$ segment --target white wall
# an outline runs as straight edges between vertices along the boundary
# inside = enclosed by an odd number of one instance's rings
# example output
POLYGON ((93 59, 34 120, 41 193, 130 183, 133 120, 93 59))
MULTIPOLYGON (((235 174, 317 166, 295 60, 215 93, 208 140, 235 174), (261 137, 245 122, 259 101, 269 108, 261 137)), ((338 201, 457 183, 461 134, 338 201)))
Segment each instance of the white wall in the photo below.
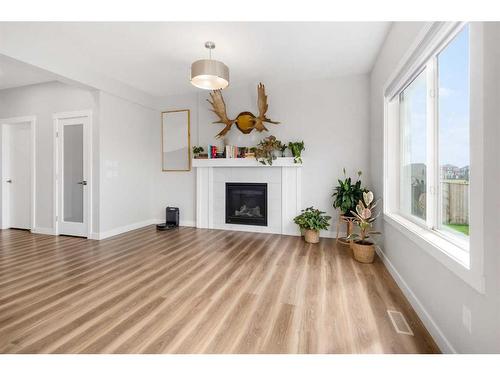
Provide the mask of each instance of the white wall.
MULTIPOLYGON (((279 125, 267 124, 269 131, 261 134, 254 132, 241 138, 241 134, 233 125, 231 137, 243 139, 245 143, 249 137, 253 137, 254 145, 262 137, 272 134, 284 142, 304 140, 306 149, 303 153, 304 158, 302 200, 304 207, 313 205, 326 211, 336 218, 337 214, 333 212, 331 195, 344 166, 354 177, 359 168, 367 173, 369 164, 369 141, 368 137, 369 105, 369 79, 367 75, 343 77, 327 80, 292 82, 286 84, 265 86, 269 104, 268 116, 275 121, 281 121, 279 125)), ((193 224, 195 220, 195 171, 187 172, 164 172, 158 175, 156 199, 153 206, 155 217, 160 218, 164 215, 164 207, 168 205, 180 207, 181 219, 185 224, 193 224)), ((215 135, 222 129, 222 125, 211 124, 217 119, 209 109, 210 105, 206 101, 208 94, 205 90, 196 95, 174 96, 161 99, 158 105, 163 110, 182 109, 187 108, 191 109, 191 135, 192 145, 216 144, 215 135)), ((247 111, 257 114, 257 82, 252 86, 229 88, 223 91, 229 117, 236 117, 240 112, 247 111)), ((369 185, 368 172, 363 180, 369 185)), ((335 222, 330 229, 335 230, 335 222)))
MULTIPOLYGON (((161 142, 160 123, 158 123, 157 143, 154 150, 160 155, 154 160, 155 170, 155 191, 153 196, 152 209, 152 217, 156 219, 165 221, 165 207, 170 206, 179 207, 181 225, 191 226, 195 226, 195 171, 187 172, 162 172, 161 159, 161 142)), ((191 146, 198 144, 198 105, 199 95, 182 95, 169 97, 158 100, 158 108, 162 111, 178 109, 190 109, 191 135, 191 146)))
POLYGON ((129 230, 151 222, 152 216, 152 201, 154 194, 156 182, 154 176, 161 171, 160 112, 156 111, 103 92, 99 96, 100 118, 100 162, 101 168, 99 233, 101 237, 119 233, 124 230, 129 230))
MULTIPOLYGON (((500 294, 498 290, 500 283, 500 255, 498 251, 499 231, 498 211, 500 202, 497 192, 500 181, 499 161, 497 147, 499 143, 500 93, 500 23, 486 23, 484 29, 485 43, 484 70, 484 132, 485 180, 484 257, 486 288, 486 294, 480 294, 389 224, 380 221, 384 235, 383 252, 406 283, 416 299, 412 302, 431 332, 440 345, 442 350, 469 353, 500 352, 500 294), (472 310, 472 330, 470 334, 462 325, 462 310, 464 305, 472 310), (416 300, 420 301, 420 306, 415 305, 416 300)), ((370 139, 371 179, 376 192, 380 197, 383 187, 383 87, 424 25, 423 23, 395 23, 392 28, 381 50, 371 75, 371 108, 370 139)))
MULTIPOLYGON (((54 148, 53 127, 53 120, 52 115, 57 112, 61 112, 92 109, 95 115, 97 108, 97 92, 78 88, 57 82, 51 82, 17 88, 0 90, 0 118, 5 118, 35 115, 37 119, 36 128, 36 167, 37 171, 36 186, 36 214, 35 227, 47 230, 53 230, 53 152, 54 148)), ((98 169, 94 166, 94 177, 97 177, 98 169)), ((97 197, 94 202, 94 208, 98 203, 97 197)))
POLYGON ((160 134, 160 112, 103 92, 86 90, 58 82, 51 82, 12 89, 0 90, 0 118, 36 115, 37 120, 36 129, 36 164, 37 168, 36 185, 36 227, 48 232, 53 229, 53 151, 54 147, 52 114, 60 112, 92 109, 93 113, 93 223, 92 232, 94 237, 103 237, 152 222, 153 216, 152 205, 155 187, 155 176, 161 171, 160 134))

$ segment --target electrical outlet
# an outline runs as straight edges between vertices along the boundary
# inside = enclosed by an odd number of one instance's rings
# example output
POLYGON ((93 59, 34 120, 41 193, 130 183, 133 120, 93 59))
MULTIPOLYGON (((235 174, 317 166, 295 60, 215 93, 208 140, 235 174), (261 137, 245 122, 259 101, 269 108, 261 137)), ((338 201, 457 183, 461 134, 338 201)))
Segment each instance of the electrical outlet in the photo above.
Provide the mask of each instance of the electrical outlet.
POLYGON ((464 328, 469 332, 467 333, 471 334, 472 328, 472 316, 470 308, 464 305, 463 304, 462 315, 462 321, 464 328))

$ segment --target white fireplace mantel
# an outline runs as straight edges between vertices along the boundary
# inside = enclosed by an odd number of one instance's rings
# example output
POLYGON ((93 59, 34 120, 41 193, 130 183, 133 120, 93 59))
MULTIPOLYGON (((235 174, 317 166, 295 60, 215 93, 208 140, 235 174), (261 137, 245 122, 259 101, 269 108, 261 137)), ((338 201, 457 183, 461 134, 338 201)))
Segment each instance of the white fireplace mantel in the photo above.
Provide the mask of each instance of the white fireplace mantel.
POLYGON ((301 176, 302 164, 294 162, 292 156, 274 159, 272 166, 262 164, 251 158, 247 159, 194 159, 192 164, 196 171, 196 227, 201 228, 234 230, 283 234, 292 235, 299 235, 299 230, 292 220, 301 211, 301 176), (225 182, 259 182, 268 184, 268 226, 237 225, 225 223, 225 182))
POLYGON ((205 167, 270 167, 268 168, 277 167, 294 167, 298 168, 302 167, 302 163, 294 163, 294 157, 281 157, 274 160, 272 165, 264 165, 260 163, 254 158, 231 158, 201 159, 193 159, 192 166, 196 168, 205 167))

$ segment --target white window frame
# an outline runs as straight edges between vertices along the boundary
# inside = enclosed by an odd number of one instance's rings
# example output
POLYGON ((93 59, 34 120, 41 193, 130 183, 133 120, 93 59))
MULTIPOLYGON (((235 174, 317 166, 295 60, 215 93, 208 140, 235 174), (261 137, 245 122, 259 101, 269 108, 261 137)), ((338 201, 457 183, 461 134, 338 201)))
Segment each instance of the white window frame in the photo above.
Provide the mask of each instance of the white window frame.
MULTIPOLYGON (((429 74, 427 70, 427 65, 424 65, 414 74, 412 80, 407 84, 399 90, 399 92, 394 99, 395 100, 394 104, 398 103, 397 104, 397 118, 395 118, 397 121, 397 129, 399 142, 398 157, 398 167, 401 171, 402 162, 401 151, 401 146, 403 139, 403 133, 401 130, 401 114, 400 105, 401 101, 397 99, 403 91, 411 85, 421 74, 425 74, 426 80, 427 78, 426 87, 430 86, 429 85, 429 74)), ((399 215, 412 222, 417 225, 424 227, 429 225, 427 221, 417 216, 412 215, 401 211, 401 203, 404 199, 400 196, 397 203, 398 211, 399 215)), ((427 158, 426 163, 427 172, 426 175, 429 175, 429 161, 427 158)), ((429 150, 429 136, 427 133, 426 138, 427 142, 426 149, 429 150)), ((399 183, 399 194, 401 194, 401 178, 398 179, 399 183)), ((429 200, 430 199, 426 199, 426 212, 429 207, 429 200)), ((425 218, 429 217, 428 212, 425 218)), ((430 151, 426 151, 427 156, 430 151)), ((427 108, 427 113, 430 110, 427 108)), ((427 123, 425 128, 428 128, 427 123)), ((429 180, 427 177, 426 179, 428 182, 429 180)), ((431 121, 428 118, 427 121, 431 121)), ((426 102, 429 104, 429 101, 426 102)))
POLYGON ((438 142, 437 109, 437 56, 457 35, 466 24, 461 22, 434 22, 427 25, 414 43, 384 87, 384 221, 398 230, 478 291, 484 294, 483 260, 484 256, 483 241, 484 174, 483 133, 483 30, 481 22, 469 24, 470 36, 470 129, 475 130, 470 132, 470 225, 472 229, 468 241, 461 241, 459 236, 451 236, 444 230, 434 227, 439 217, 438 199, 439 189, 438 142), (426 206, 427 217, 425 222, 420 223, 399 213, 400 165, 400 130, 398 94, 424 69, 426 70, 428 91, 431 100, 427 100, 427 113, 435 115, 427 118, 427 177, 428 190, 426 206))

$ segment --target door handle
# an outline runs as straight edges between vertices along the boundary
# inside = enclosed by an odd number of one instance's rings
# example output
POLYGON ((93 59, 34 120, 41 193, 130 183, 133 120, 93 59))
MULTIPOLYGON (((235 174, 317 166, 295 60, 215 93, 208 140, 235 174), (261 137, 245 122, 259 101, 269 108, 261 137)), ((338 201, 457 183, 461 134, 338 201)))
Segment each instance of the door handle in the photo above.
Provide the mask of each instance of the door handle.
POLYGON ((6 183, 12 183, 12 181, 13 180, 10 179, 6 180, 6 183))
POLYGON ((77 183, 78 184, 86 186, 87 185, 87 181, 84 180, 77 183))

